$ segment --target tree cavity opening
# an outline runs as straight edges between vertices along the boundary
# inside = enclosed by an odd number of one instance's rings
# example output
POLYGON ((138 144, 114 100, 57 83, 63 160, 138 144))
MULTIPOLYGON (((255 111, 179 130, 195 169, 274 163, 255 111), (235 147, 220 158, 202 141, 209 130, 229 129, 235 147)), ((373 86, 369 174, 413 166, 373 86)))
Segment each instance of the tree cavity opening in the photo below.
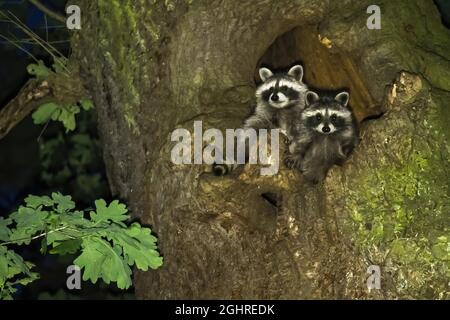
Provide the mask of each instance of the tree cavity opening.
POLYGON ((260 82, 258 71, 261 66, 269 67, 275 69, 285 69, 299 62, 303 66, 304 72, 304 76, 303 81, 312 89, 340 90, 344 89, 350 91, 350 104, 354 111, 357 118, 360 122, 364 119, 382 114, 381 113, 380 103, 374 99, 365 84, 364 78, 358 68, 354 58, 350 53, 337 49, 331 40, 319 34, 316 26, 301 26, 293 29, 279 36, 266 51, 259 61, 255 73, 255 79, 258 84, 260 82))

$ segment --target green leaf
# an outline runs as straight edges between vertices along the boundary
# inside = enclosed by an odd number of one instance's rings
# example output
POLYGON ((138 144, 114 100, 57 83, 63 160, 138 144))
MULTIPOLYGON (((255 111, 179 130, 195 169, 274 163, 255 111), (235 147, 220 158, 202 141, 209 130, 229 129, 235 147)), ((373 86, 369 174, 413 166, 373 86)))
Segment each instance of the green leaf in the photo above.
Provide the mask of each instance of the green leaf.
POLYGON ((76 126, 76 124, 75 115, 79 113, 80 109, 76 106, 68 106, 70 107, 61 108, 61 112, 59 115, 57 120, 58 120, 63 123, 64 127, 66 128, 66 132, 75 130, 76 126))
POLYGON ((88 111, 94 108, 94 105, 92 101, 90 100, 84 99, 80 101, 80 104, 83 109, 83 110, 88 111))
POLYGON ((0 241, 8 241, 10 236, 11 231, 10 230, 8 227, 8 226, 11 222, 11 220, 9 219, 5 219, 2 217, 0 217, 0 241))
POLYGON ((121 255, 120 248, 115 247, 111 247, 109 243, 98 237, 92 237, 88 238, 84 238, 82 245, 83 249, 82 254, 73 262, 84 270, 83 276, 83 280, 89 280, 96 283, 99 278, 102 278, 107 284, 111 282, 117 282, 117 286, 121 289, 125 289, 131 287, 131 270, 122 258, 121 255))
POLYGON ((74 145, 79 148, 85 150, 89 150, 89 149, 92 144, 92 137, 87 134, 74 134, 71 136, 71 140, 74 145))
MULTIPOLYGON (((46 240, 47 246, 55 246, 67 240, 69 240, 73 238, 68 234, 67 234, 60 232, 52 232, 48 234, 47 235, 46 240)), ((52 253, 51 250, 50 253, 52 253)))
POLYGON ((51 70, 46 67, 43 61, 39 60, 38 64, 30 64, 27 66, 27 70, 29 74, 35 76, 39 78, 43 78, 48 77, 49 73, 50 75, 51 70))
POLYGON ((29 276, 31 275, 31 267, 33 267, 33 264, 25 262, 22 257, 11 250, 8 250, 4 247, 0 246, 0 284, 2 279, 8 279, 13 277, 21 273, 25 274, 29 276))
POLYGON ((136 265, 140 270, 147 271, 149 267, 153 269, 157 269, 163 264, 163 260, 160 256, 157 250, 156 243, 157 239, 151 235, 151 230, 147 228, 142 228, 138 223, 134 223, 127 229, 120 228, 114 232, 108 232, 107 236, 114 244, 122 247, 124 255, 128 264, 131 265, 136 265))
POLYGON ((14 213, 10 216, 17 224, 17 228, 23 227, 27 228, 31 228, 38 224, 40 226, 45 224, 44 219, 48 216, 48 212, 44 212, 39 209, 28 208, 23 206, 19 207, 18 211, 14 213))
POLYGON ((18 280, 17 283, 23 285, 23 286, 27 285, 32 282, 38 279, 39 279, 39 274, 33 272, 29 274, 29 276, 18 280))
POLYGON ((89 280, 95 284, 102 275, 102 267, 105 262, 106 258, 106 254, 103 254, 104 248, 97 241, 103 241, 96 238, 84 238, 82 244, 82 253, 78 258, 74 260, 74 263, 82 269, 84 267, 83 280, 89 280))
POLYGON ((54 203, 51 198, 50 198, 47 196, 40 196, 30 195, 24 200, 27 206, 27 207, 35 209, 41 206, 48 207, 53 205, 54 203))
POLYGON ((24 261, 21 256, 17 255, 14 251, 8 250, 4 246, 0 246, 0 300, 8 299, 12 299, 12 295, 17 291, 14 287, 15 284, 21 284, 25 285, 39 278, 39 275, 31 271, 32 264, 24 261), (19 278, 18 274, 23 274, 19 278))
MULTIPOLYGON (((84 218, 83 212, 79 211, 76 211, 67 213, 61 215, 62 220, 67 224, 71 225, 77 228, 87 228, 92 226, 92 222, 91 221, 84 218)), ((67 231, 64 232, 67 233, 67 231)))
POLYGON ((40 253, 44 255, 47 253, 47 240, 45 236, 41 241, 40 253))
POLYGON ((0 246, 0 288, 2 287, 8 277, 8 261, 6 253, 7 253, 5 248, 0 246))
POLYGON ((9 300, 13 300, 12 294, 14 293, 16 289, 8 287, 7 288, 0 290, 0 300, 5 300, 5 301, 9 300))
POLYGON ((118 202, 120 201, 115 200, 107 207, 105 200, 101 199, 95 201, 96 208, 96 212, 91 211, 90 215, 91 219, 96 222, 105 222, 110 221, 118 223, 125 221, 129 219, 129 215, 125 215, 128 211, 125 205, 118 202))
POLYGON ((50 251, 51 254, 65 255, 69 254, 73 254, 77 252, 80 248, 82 243, 82 239, 71 239, 73 240, 68 240, 61 243, 57 245, 52 249, 50 251))
POLYGON ((45 219, 49 216, 49 212, 44 212, 39 209, 35 209, 24 207, 20 207, 18 211, 9 216, 16 222, 16 229, 13 230, 10 236, 10 241, 17 241, 18 244, 29 244, 31 241, 31 237, 44 230, 46 226, 45 219))
POLYGON ((71 131, 75 130, 76 126, 76 122, 75 115, 80 112, 80 107, 76 105, 66 105, 62 106, 52 102, 40 106, 33 114, 32 117, 35 124, 43 124, 51 120, 55 121, 59 121, 63 124, 67 131, 71 131))
POLYGON ((8 260, 9 260, 9 267, 10 265, 9 276, 11 277, 20 273, 23 273, 28 275, 31 271, 30 270, 33 265, 33 264, 25 262, 22 257, 11 250, 8 250, 6 255, 8 260))
MULTIPOLYGON (((0 241, 11 241, 17 244, 29 244, 33 239, 41 241, 41 251, 44 255, 50 246, 50 254, 69 255, 81 251, 75 262, 83 271, 83 279, 95 283, 101 278, 105 283, 116 282, 119 289, 126 289, 132 285, 131 278, 132 273, 131 266, 135 265, 141 270, 155 269, 161 266, 163 261, 157 250, 156 239, 148 228, 144 228, 138 223, 133 223, 129 227, 123 222, 129 218, 128 211, 125 205, 116 200, 108 204, 102 199, 95 201, 96 210, 90 212, 90 219, 86 219, 83 211, 75 211, 75 204, 70 196, 65 196, 55 192, 50 196, 28 196, 25 201, 26 206, 22 206, 7 219, 0 217, 0 241), (15 229, 10 230, 10 224, 15 224, 15 229)), ((31 272, 33 265, 3 245, 0 249, 0 299, 11 299, 17 284, 25 285, 38 278, 38 274, 31 272)))
POLYGON ((47 122, 51 119, 55 120, 55 118, 57 119, 58 118, 61 111, 60 106, 56 104, 51 102, 40 106, 32 115, 33 120, 35 125, 36 124, 43 124, 47 122))
POLYGON ((56 192, 52 193, 52 198, 57 205, 57 211, 61 213, 71 210, 75 208, 75 204, 72 200, 71 196, 64 196, 60 193, 54 193, 56 192))

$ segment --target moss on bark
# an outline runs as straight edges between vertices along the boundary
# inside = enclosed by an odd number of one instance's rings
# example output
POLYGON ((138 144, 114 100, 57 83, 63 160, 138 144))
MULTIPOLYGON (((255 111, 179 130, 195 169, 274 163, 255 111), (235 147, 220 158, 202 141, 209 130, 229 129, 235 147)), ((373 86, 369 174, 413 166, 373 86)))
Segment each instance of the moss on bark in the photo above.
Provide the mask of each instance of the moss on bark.
POLYGON ((356 155, 344 170, 329 180, 334 189, 329 194, 329 204, 340 200, 340 206, 349 216, 343 223, 354 244, 366 260, 382 267, 384 283, 388 298, 448 298, 448 280, 450 276, 450 185, 450 151, 446 134, 447 129, 442 122, 442 112, 445 108, 423 79, 415 75, 402 73, 392 88, 396 93, 388 112, 383 118, 370 123, 364 133, 364 139, 356 155))
MULTIPOLYGON (((382 30, 371 31, 366 28, 366 9, 371 1, 349 1, 337 2, 284 0, 247 2, 237 1, 85 1, 81 1, 84 20, 82 32, 74 36, 74 57, 79 59, 86 84, 96 103, 109 179, 113 191, 128 201, 133 211, 156 230, 166 263, 160 271, 139 274, 135 282, 139 298, 350 298, 447 297, 448 269, 448 142, 447 117, 449 54, 448 30, 437 24, 437 12, 432 2, 410 1, 406 5, 382 0, 382 30), (238 126, 250 110, 256 66, 276 38, 297 27, 314 29, 333 44, 329 53, 336 53, 355 68, 358 82, 370 98, 388 112, 385 116, 364 125, 362 144, 344 168, 334 168, 323 186, 312 187, 305 184, 300 174, 284 168, 275 177, 261 177, 257 166, 223 179, 212 177, 203 166, 174 166, 170 161, 170 133, 177 127, 192 128, 193 120, 204 120, 204 127, 231 128, 238 126), (366 267, 376 263, 382 266, 382 291, 367 292, 366 267), (400 71, 405 73, 392 85, 400 71)), ((315 69, 313 52, 301 58, 308 63, 305 69, 315 69)), ((369 107, 361 103, 361 115, 369 107)), ((292 61, 283 56, 286 66, 292 61)), ((337 80, 331 86, 343 85, 337 80)))

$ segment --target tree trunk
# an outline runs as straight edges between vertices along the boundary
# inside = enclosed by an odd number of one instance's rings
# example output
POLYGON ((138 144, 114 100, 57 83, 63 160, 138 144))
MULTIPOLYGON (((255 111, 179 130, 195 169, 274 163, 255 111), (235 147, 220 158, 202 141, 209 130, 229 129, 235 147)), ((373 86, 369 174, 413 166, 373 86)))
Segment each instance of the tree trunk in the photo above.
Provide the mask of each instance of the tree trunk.
POLYGON ((222 0, 182 1, 80 0, 83 17, 82 30, 73 36, 73 59, 79 61, 85 83, 95 101, 109 180, 113 192, 127 201, 135 214, 156 232, 165 263, 161 269, 138 274, 134 280, 138 298, 257 298, 356 298, 447 297, 449 261, 435 254, 438 238, 448 236, 449 168, 448 130, 443 120, 449 114, 444 105, 450 95, 450 55, 449 32, 440 24, 438 12, 432 1, 380 1, 382 30, 369 30, 366 25, 368 1, 263 0, 255 1, 222 0), (203 120, 203 128, 238 128, 251 109, 255 87, 255 73, 260 63, 286 68, 298 59, 304 64, 308 86, 323 88, 350 88, 353 106, 359 120, 377 118, 363 123, 362 142, 345 166, 333 168, 324 184, 313 187, 305 183, 300 174, 282 167, 277 176, 260 176, 258 166, 247 166, 242 173, 220 178, 212 176, 206 165, 174 165, 170 160, 172 130, 181 127, 193 132, 193 121, 203 120), (371 265, 380 265, 382 272, 382 290, 367 291, 366 270, 371 265))

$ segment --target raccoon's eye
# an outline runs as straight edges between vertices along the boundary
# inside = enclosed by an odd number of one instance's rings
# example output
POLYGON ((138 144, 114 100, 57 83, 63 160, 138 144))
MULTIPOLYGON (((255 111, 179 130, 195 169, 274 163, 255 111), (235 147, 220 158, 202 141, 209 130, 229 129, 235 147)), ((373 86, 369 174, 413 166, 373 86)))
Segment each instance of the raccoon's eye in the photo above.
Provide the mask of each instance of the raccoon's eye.
POLYGON ((283 86, 279 89, 281 89, 281 91, 285 92, 289 89, 288 88, 287 86, 283 86))
POLYGON ((316 119, 317 121, 321 121, 322 120, 322 116, 319 112, 317 115, 316 113, 316 119))
POLYGON ((337 115, 335 114, 334 113, 331 117, 331 121, 334 122, 337 120, 337 115))

